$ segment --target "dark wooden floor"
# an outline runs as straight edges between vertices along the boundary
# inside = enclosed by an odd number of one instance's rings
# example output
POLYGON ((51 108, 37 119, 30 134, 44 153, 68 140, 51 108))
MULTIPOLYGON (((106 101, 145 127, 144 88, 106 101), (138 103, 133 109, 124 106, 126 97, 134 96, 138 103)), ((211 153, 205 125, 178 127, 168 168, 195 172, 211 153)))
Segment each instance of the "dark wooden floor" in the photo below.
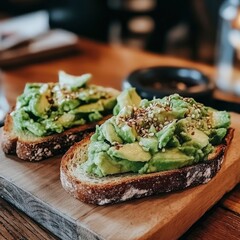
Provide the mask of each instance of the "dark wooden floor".
POLYGON ((19 210, 13 212, 11 208, 11 204, 8 203, 4 200, 0 198, 0 239, 3 240, 37 240, 44 240, 59 239, 53 235, 47 231, 48 230, 42 228, 35 222, 19 210))
POLYGON ((195 224, 180 238, 183 239, 196 239, 196 240, 200 239, 209 240, 217 239, 240 240, 240 184, 239 184, 229 193, 217 204, 211 209, 195 224))

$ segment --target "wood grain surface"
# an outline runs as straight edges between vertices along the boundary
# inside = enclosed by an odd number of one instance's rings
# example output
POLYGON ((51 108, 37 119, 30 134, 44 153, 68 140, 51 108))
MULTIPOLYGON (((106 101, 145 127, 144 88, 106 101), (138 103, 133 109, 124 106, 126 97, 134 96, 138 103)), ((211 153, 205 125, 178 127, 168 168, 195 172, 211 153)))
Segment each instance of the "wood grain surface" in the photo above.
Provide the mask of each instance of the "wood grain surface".
POLYGON ((196 224, 192 227, 191 231, 187 233, 181 237, 181 240, 189 240, 193 239, 196 240, 200 240, 205 239, 203 240, 223 239, 236 240, 240 239, 240 233, 239 216, 238 216, 232 212, 220 207, 215 207, 208 212, 208 214, 201 218, 201 220, 196 224))
MULTIPOLYGON (((230 193, 232 194, 229 194, 224 197, 222 201, 222 206, 240 215, 240 185, 239 185, 234 189, 235 190, 230 193)), ((240 223, 239 225, 239 230, 240 228, 240 223)))
POLYGON ((113 205, 99 207, 82 203, 68 195, 61 186, 59 179, 59 171, 60 157, 55 158, 36 163, 24 162, 14 157, 6 156, 0 151, 0 193, 3 198, 12 203, 39 223, 59 237, 63 239, 76 239, 80 237, 83 239, 159 239, 159 235, 163 239, 173 239, 179 237, 227 192, 231 190, 239 181, 240 177, 240 153, 234 149, 239 145, 240 137, 240 116, 237 114, 232 114, 232 126, 236 129, 233 141, 229 149, 221 170, 214 179, 207 184, 180 192, 141 199, 113 205))
POLYGON ((0 213, 1 211, 0 220, 0 239, 14 240, 17 239, 25 239, 46 240, 50 240, 57 239, 57 237, 53 236, 53 234, 48 232, 47 230, 42 228, 39 226, 36 227, 36 223, 20 211, 12 211, 11 205, 6 205, 4 200, 0 198, 0 213))

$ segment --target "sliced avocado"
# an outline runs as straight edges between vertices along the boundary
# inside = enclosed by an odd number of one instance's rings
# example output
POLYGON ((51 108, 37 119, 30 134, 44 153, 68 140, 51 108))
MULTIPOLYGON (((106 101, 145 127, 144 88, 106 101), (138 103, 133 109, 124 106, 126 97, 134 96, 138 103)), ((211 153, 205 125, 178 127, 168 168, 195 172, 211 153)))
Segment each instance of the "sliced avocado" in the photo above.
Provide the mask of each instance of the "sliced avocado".
POLYGON ((91 79, 92 75, 90 74, 84 74, 80 76, 75 76, 68 74, 67 73, 63 71, 59 71, 59 83, 61 88, 66 88, 72 90, 82 87, 84 85, 91 79))
POLYGON ((174 96, 171 100, 172 109, 172 113, 176 118, 180 119, 184 117, 189 110, 189 103, 186 102, 178 96, 176 95, 171 95, 174 96))
POLYGON ((74 121, 75 117, 76 116, 70 113, 65 113, 57 119, 57 122, 63 126, 63 127, 68 128, 66 127, 71 127, 74 121))
POLYGON ((98 91, 98 88, 94 86, 94 87, 91 85, 83 91, 79 92, 77 95, 80 100, 87 103, 90 102, 95 102, 101 98, 102 97, 102 93, 100 89, 98 91))
POLYGON ((194 159, 193 156, 188 156, 180 151, 176 148, 172 148, 174 149, 168 149, 164 152, 159 152, 153 155, 152 159, 138 172, 143 173, 147 173, 155 171, 159 171, 175 169, 192 164, 194 159))
POLYGON ((121 138, 120 138, 116 132, 114 127, 112 123, 110 121, 106 121, 101 127, 102 132, 106 140, 112 144, 115 143, 121 143, 123 142, 121 138))
POLYGON ((80 166, 85 172, 97 175, 97 176, 101 177, 121 172, 121 167, 117 162, 112 160, 106 152, 96 152, 98 153, 94 154, 94 159, 92 156, 91 160, 89 160, 85 162, 80 166))
POLYGON ((119 113, 116 117, 116 122, 122 122, 121 119, 125 119, 132 116, 133 112, 133 107, 131 106, 126 106, 122 108, 119 113))
POLYGON ((126 100, 132 103, 130 104, 129 105, 135 106, 139 106, 140 102, 141 102, 141 98, 137 93, 135 89, 133 88, 134 89, 130 89, 128 92, 128 100, 126 100))
POLYGON ((206 156, 214 150, 214 147, 210 144, 209 144, 201 150, 203 151, 203 152, 205 156, 206 156))
POLYGON ((227 129, 225 128, 219 128, 217 129, 212 129, 209 137, 210 137, 209 141, 214 145, 217 145, 221 143, 227 132, 227 129))
POLYGON ((101 101, 98 101, 98 102, 86 104, 78 107, 70 111, 70 113, 74 114, 79 113, 88 113, 98 111, 103 111, 104 109, 103 105, 102 105, 101 101))
POLYGON ((105 139, 99 125, 97 125, 95 131, 95 132, 91 137, 91 143, 97 141, 104 141, 105 139))
POLYGON ((151 157, 151 154, 148 152, 144 151, 137 141, 133 143, 131 143, 125 144, 121 146, 116 146, 112 147, 108 150, 108 154, 113 158, 123 159, 131 161, 135 161, 144 162, 149 161, 151 157))
POLYGON ((189 145, 184 145, 186 146, 182 146, 178 148, 181 152, 185 153, 186 155, 194 157, 193 163, 197 163, 198 162, 202 159, 204 159, 204 156, 208 154, 209 152, 207 153, 210 149, 209 147, 208 149, 208 144, 204 149, 206 148, 206 152, 205 151, 203 153, 203 149, 199 149, 193 146, 189 145))
POLYGON ((83 118, 78 118, 75 120, 74 121, 72 124, 73 126, 76 125, 74 126, 79 125, 84 125, 86 122, 87 121, 83 118))
POLYGON ((230 125, 230 114, 228 112, 224 111, 213 111, 212 114, 212 127, 215 128, 228 128, 230 125))
MULTIPOLYGON (((15 111, 19 111, 22 109, 28 114, 28 118, 24 119, 25 115, 19 115, 14 118, 18 118, 20 127, 15 127, 22 130, 26 130, 29 128, 25 124, 29 119, 40 124, 43 124, 46 129, 45 134, 46 136, 55 132, 59 133, 60 130, 64 131, 67 128, 71 128, 72 126, 85 124, 87 122, 97 121, 101 119, 115 106, 116 102, 115 95, 118 96, 118 91, 116 91, 95 85, 87 85, 87 82, 92 75, 88 74, 79 77, 70 75, 62 71, 59 74, 59 83, 34 83, 26 84, 24 92, 17 100, 15 111)), ((29 129, 35 128, 30 126, 29 129)), ((38 132, 37 135, 41 135, 38 132)), ((17 122, 16 119, 13 121, 17 122)))
POLYGON ((190 145, 186 145, 184 146, 180 146, 178 149, 184 153, 189 156, 194 156, 195 155, 197 150, 199 149, 195 147, 190 145))
POLYGON ((36 94, 40 93, 39 92, 40 86, 42 85, 38 84, 27 83, 25 86, 24 91, 25 92, 21 95, 17 97, 16 109, 20 109, 21 107, 26 106, 28 105, 30 100, 33 98, 35 98, 36 94))
POLYGON ((126 106, 139 106, 140 102, 141 102, 141 98, 140 97, 136 92, 134 88, 129 88, 122 92, 117 98, 117 102, 118 102, 113 111, 115 116, 117 114, 118 114, 120 110, 124 108, 126 106))
POLYGON ((154 136, 153 137, 149 137, 147 139, 147 137, 145 138, 141 137, 139 141, 139 145, 143 147, 142 148, 146 151, 148 151, 152 153, 156 153, 158 150, 158 139, 154 136))
POLYGON ((64 111, 69 111, 74 109, 80 105, 80 101, 77 99, 67 99, 63 101, 62 101, 60 106, 58 107, 60 108, 64 111))
POLYGON ((145 162, 134 162, 126 160, 117 161, 111 158, 110 157, 106 152, 100 152, 96 154, 95 154, 93 159, 85 162, 81 166, 86 172, 91 173, 92 173, 101 177, 108 175, 119 173, 132 172, 137 172, 143 167, 144 163, 145 162))
POLYGON ((117 133, 122 140, 127 143, 131 143, 135 142, 135 141, 137 137, 137 133, 134 127, 131 127, 126 124, 122 124, 121 126, 115 126, 115 129, 117 133))
POLYGON ((173 137, 176 126, 176 121, 173 121, 173 122, 164 127, 164 128, 155 135, 157 136, 159 143, 159 148, 161 149, 165 147, 172 138, 173 137))
POLYGON ((101 152, 106 152, 110 147, 110 145, 103 141, 94 141, 96 142, 91 142, 90 146, 89 144, 88 152, 89 154, 93 154, 101 152))
MULTIPOLYGON (((145 99, 140 102, 141 106, 134 104, 131 98, 131 89, 118 96, 121 101, 114 109, 119 114, 108 120, 111 123, 97 128, 96 133, 92 138, 92 141, 101 141, 105 143, 109 142, 112 146, 107 149, 107 151, 102 150, 101 152, 106 152, 111 159, 111 164, 115 164, 119 167, 118 172, 115 168, 109 172, 123 173, 124 172, 132 172, 147 173, 175 169, 194 164, 200 161, 204 161, 215 147, 211 144, 219 144, 224 137, 227 131, 226 126, 229 126, 229 114, 225 112, 217 112, 213 109, 207 108, 191 99, 181 97, 178 95, 167 96, 164 100, 156 99, 149 101, 145 99), (134 121, 143 116, 147 118, 144 119, 152 120, 146 126, 146 131, 140 132, 141 125, 140 121, 134 121), (123 141, 114 145, 116 135, 123 141)), ((99 158, 92 166, 93 171, 97 174, 106 174, 108 170, 104 170, 105 166, 108 167, 109 162, 105 165, 98 167, 99 158)))
POLYGON ((197 129, 192 129, 194 130, 191 130, 187 133, 189 137, 191 140, 184 143, 183 142, 183 146, 193 146, 197 148, 201 149, 208 145, 209 141, 209 139, 207 135, 203 132, 197 129))
POLYGON ((99 120, 103 118, 103 115, 98 111, 94 111, 96 112, 89 113, 88 118, 90 122, 98 121, 99 120))
POLYGON ((41 122, 42 125, 44 125, 44 127, 47 131, 47 133, 57 132, 58 133, 62 132, 64 129, 63 125, 58 122, 57 119, 55 122, 53 119, 47 118, 49 119, 46 119, 42 121, 41 122))
POLYGON ((26 129, 30 131, 32 133, 37 136, 42 136, 46 134, 47 132, 47 131, 44 125, 40 123, 31 121, 31 120, 27 121, 26 120, 25 125, 26 129))
POLYGON ((102 99, 101 101, 103 105, 104 109, 108 110, 112 110, 116 104, 116 102, 117 102, 115 97, 110 97, 112 98, 102 99))
POLYGON ((96 155, 95 154, 94 163, 97 165, 101 172, 103 176, 109 175, 121 172, 121 165, 120 165, 115 161, 112 160, 106 152, 101 152, 96 155))
POLYGON ((173 136, 171 140, 170 138, 170 140, 167 145, 167 146, 171 148, 174 147, 179 147, 180 145, 180 143, 177 137, 175 136, 173 136))
POLYGON ((122 159, 119 161, 118 162, 121 166, 121 173, 128 172, 137 172, 144 166, 145 162, 141 162, 131 161, 123 159, 122 159))
POLYGON ((49 109, 50 109, 51 105, 48 101, 47 96, 43 94, 44 95, 36 94, 34 98, 32 98, 29 102, 29 110, 36 116, 43 118, 46 114, 49 109))
POLYGON ((29 102, 29 109, 34 115, 39 117, 44 118, 44 114, 45 116, 47 112, 51 107, 51 104, 49 103, 48 98, 50 97, 50 93, 49 84, 42 84, 40 88, 39 87, 39 92, 34 92, 31 94, 31 98, 29 102))
POLYGON ((44 124, 42 123, 35 122, 31 119, 30 118, 29 114, 22 109, 18 110, 20 111, 13 111, 11 115, 12 115, 14 123, 14 129, 18 131, 26 130, 26 129, 33 134, 37 136, 42 136, 46 134, 47 133, 47 129, 46 129, 44 124))
POLYGON ((179 132, 185 131, 185 130, 188 126, 188 124, 191 120, 191 118, 187 117, 188 118, 184 118, 177 121, 176 126, 176 133, 181 133, 179 132))

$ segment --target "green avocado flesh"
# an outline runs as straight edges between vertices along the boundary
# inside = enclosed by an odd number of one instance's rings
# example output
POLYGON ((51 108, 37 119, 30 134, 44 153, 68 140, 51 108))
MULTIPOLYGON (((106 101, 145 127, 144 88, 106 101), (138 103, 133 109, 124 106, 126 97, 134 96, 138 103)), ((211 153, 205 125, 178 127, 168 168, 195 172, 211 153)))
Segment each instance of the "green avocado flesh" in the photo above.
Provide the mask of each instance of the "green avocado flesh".
POLYGON ((69 128, 91 122, 97 121, 103 118, 104 116, 112 113, 113 109, 117 102, 118 91, 113 91, 99 86, 87 84, 91 77, 90 73, 79 76, 73 76, 61 71, 59 73, 59 83, 32 83, 26 84, 23 94, 18 97, 15 110, 11 114, 13 121, 15 130, 30 133, 36 136, 46 136, 55 133, 60 133, 69 128))
POLYGON ((95 134, 91 138, 90 144, 88 150, 88 159, 78 167, 84 172, 100 177, 120 173, 130 172, 142 174, 175 169, 194 164, 207 159, 209 154, 213 151, 215 145, 220 144, 225 136, 230 125, 230 115, 225 111, 220 111, 207 107, 191 98, 184 98, 176 94, 171 95, 160 99, 154 99, 150 101, 145 99, 141 100, 133 88, 131 88, 121 93, 117 98, 117 103, 114 109, 114 116, 100 126, 97 126, 95 134))

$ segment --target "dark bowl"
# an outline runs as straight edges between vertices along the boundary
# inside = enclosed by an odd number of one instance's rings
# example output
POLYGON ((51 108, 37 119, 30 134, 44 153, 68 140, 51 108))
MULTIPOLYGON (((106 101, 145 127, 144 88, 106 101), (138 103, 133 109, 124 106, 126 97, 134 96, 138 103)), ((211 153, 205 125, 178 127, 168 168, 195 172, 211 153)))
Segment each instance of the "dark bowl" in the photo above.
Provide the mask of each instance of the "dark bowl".
POLYGON ((211 98, 214 87, 214 83, 204 74, 200 71, 196 69, 192 68, 179 67, 171 66, 155 66, 157 67, 152 67, 140 69, 134 71, 124 80, 123 84, 123 88, 134 87, 140 96, 143 98, 151 99, 155 97, 160 98, 171 94, 176 93, 184 97, 192 97, 198 101, 205 102, 210 98, 211 98))

